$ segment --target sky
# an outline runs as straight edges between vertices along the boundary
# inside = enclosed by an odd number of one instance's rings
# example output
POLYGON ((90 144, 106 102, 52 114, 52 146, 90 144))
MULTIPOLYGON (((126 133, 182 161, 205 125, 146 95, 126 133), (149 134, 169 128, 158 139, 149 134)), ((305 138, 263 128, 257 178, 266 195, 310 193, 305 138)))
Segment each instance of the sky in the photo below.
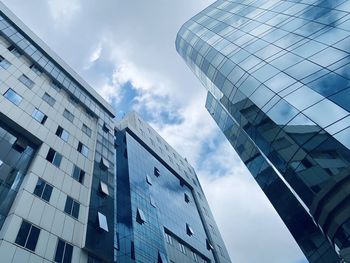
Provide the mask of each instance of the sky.
POLYGON ((6 5, 37 35, 108 101, 112 104, 119 120, 128 111, 135 110, 158 131, 160 135, 194 166, 231 257, 232 262, 249 263, 302 263, 307 262, 302 253, 285 226, 255 181, 205 109, 205 90, 176 52, 174 43, 177 32, 184 22, 213 2, 212 0, 70 0, 2 0, 6 5))

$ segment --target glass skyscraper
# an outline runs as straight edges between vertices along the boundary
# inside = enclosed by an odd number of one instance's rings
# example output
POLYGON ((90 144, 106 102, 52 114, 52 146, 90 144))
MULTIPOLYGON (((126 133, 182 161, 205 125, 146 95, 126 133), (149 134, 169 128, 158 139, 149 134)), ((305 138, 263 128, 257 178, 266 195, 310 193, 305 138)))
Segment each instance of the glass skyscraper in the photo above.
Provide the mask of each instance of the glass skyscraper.
POLYGON ((197 177, 192 167, 149 126, 133 112, 118 123, 115 119, 115 109, 100 96, 10 11, 0 2, 0 263, 43 262, 80 263, 132 262, 153 263, 231 262, 197 177))
POLYGON ((186 22, 179 31, 176 41, 176 49, 208 91, 206 107, 267 196, 310 262, 340 262, 340 257, 349 261, 350 246, 350 72, 350 1, 344 0, 329 1, 325 0, 292 1, 270 0, 219 0, 186 22))

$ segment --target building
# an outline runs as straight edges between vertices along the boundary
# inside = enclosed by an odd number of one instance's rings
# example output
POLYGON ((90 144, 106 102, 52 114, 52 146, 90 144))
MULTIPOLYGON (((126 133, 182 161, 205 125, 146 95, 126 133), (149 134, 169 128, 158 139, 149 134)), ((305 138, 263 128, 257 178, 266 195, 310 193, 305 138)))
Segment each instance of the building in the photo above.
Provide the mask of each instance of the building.
POLYGON ((350 127, 350 77, 349 73, 350 37, 350 2, 342 0, 338 1, 314 1, 219 0, 195 16, 184 24, 177 35, 176 46, 178 52, 208 91, 206 107, 269 199, 310 262, 339 262, 339 255, 349 263, 350 237, 350 145, 349 141, 350 127))
POLYGON ((143 121, 134 113, 130 113, 122 121, 117 124, 116 140, 117 172, 117 218, 118 244, 119 248, 117 262, 130 262, 130 258, 137 258, 139 262, 154 262, 158 256, 158 262, 231 262, 224 243, 214 220, 195 172, 186 159, 182 157, 153 130, 148 124, 143 121))
POLYGON ((0 248, 1 262, 7 263, 30 262, 90 263, 117 262, 231 262, 228 255, 193 168, 146 124, 133 114, 116 124, 113 107, 105 101, 10 11, 0 1, 0 198, 0 248), (146 134, 140 133, 142 126, 146 134))

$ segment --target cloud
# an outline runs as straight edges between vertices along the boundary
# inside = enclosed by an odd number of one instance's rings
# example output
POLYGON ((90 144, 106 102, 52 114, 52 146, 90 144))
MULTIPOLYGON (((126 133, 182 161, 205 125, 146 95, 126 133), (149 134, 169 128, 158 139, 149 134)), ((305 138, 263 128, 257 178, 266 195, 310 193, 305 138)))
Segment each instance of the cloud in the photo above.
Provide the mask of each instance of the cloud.
POLYGON ((68 25, 80 9, 80 0, 49 0, 48 3, 49 8, 52 16, 55 22, 55 25, 60 26, 68 26, 68 25))
POLYGON ((220 138, 217 144, 217 149, 208 156, 204 161, 207 165, 198 170, 203 188, 217 223, 220 229, 233 262, 255 263, 257 262, 282 263, 291 263, 302 262, 303 256, 295 241, 290 237, 287 229, 245 166, 233 152, 234 151, 229 144, 224 138, 220 138), (209 167, 221 167, 223 170, 214 171, 209 167), (222 171, 226 171, 222 177, 222 171))
POLYGON ((268 262, 291 263, 303 257, 283 224, 260 189, 249 174, 204 108, 206 92, 199 82, 190 71, 175 50, 174 43, 177 31, 186 20, 210 4, 214 0, 185 0, 167 1, 149 0, 145 1, 131 0, 107 0, 101 1, 57 0, 41 1, 3 0, 7 5, 54 50, 107 100, 115 106, 118 113, 123 111, 126 105, 125 98, 129 98, 131 104, 130 108, 137 110, 174 148, 195 166, 220 229, 233 260, 237 262, 268 262))

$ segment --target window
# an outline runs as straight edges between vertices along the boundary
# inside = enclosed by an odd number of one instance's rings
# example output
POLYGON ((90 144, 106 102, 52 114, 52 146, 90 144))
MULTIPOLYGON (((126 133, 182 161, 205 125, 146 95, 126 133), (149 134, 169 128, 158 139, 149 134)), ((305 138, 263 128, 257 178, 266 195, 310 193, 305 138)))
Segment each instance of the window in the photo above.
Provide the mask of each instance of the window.
POLYGON ((152 181, 149 175, 146 175, 146 182, 150 185, 152 185, 152 181))
POLYGON ((208 239, 206 239, 206 246, 208 250, 213 250, 214 248, 211 243, 210 243, 208 239))
POLYGON ((186 254, 186 250, 184 245, 180 242, 179 241, 178 246, 179 250, 183 253, 186 254))
POLYGON ((113 129, 109 126, 111 125, 109 125, 105 122, 104 121, 103 129, 104 133, 105 131, 106 133, 111 131, 113 129))
POLYGON ((22 97, 15 92, 15 91, 10 88, 4 93, 4 97, 6 98, 13 103, 18 106, 21 102, 22 101, 22 97))
POLYGON ((71 122, 73 122, 74 118, 74 116, 71 112, 66 109, 65 109, 63 113, 63 116, 71 122))
POLYGON ((109 196, 109 192, 107 184, 102 181, 100 181, 100 192, 104 194, 105 195, 109 196))
POLYGON ((110 166, 109 167, 109 163, 105 158, 101 157, 100 163, 100 167, 104 170, 108 170, 110 166))
POLYGON ((32 117, 40 123, 43 124, 46 122, 47 118, 47 117, 44 113, 39 110, 40 109, 35 108, 32 114, 32 117))
POLYGON ((158 251, 158 263, 167 263, 168 262, 166 257, 162 252, 158 251))
POLYGON ((107 219, 105 215, 99 212, 98 213, 98 220, 99 228, 107 232, 109 232, 108 226, 107 219))
POLYGON ((8 49, 11 53, 17 57, 20 57, 22 55, 20 51, 13 45, 10 45, 8 48, 8 49))
POLYGON ((66 142, 67 142, 69 137, 69 133, 60 126, 58 126, 58 127, 55 134, 59 137, 66 142))
POLYGON ((92 133, 92 130, 84 124, 83 123, 82 130, 87 136, 91 137, 92 133))
POLYGON ((42 69, 37 66, 38 65, 32 64, 30 67, 33 71, 34 72, 39 76, 43 73, 42 69))
POLYGON ((51 106, 53 107, 56 101, 54 98, 47 93, 45 92, 42 98, 45 102, 46 102, 51 106))
POLYGON ((67 196, 66 202, 65 205, 64 212, 65 212, 70 215, 77 219, 78 219, 79 215, 80 204, 71 198, 72 197, 67 196))
POLYGON ((11 63, 3 57, 0 55, 0 66, 5 69, 8 69, 10 67, 11 63))
POLYGON ((77 149, 83 156, 88 157, 89 150, 88 147, 83 144, 84 143, 79 142, 78 145, 77 149))
POLYGON ((34 226, 26 221, 23 221, 20 228, 16 238, 15 243, 32 251, 35 251, 36 246, 40 232, 40 229, 34 226))
POLYGON ((27 87, 30 89, 34 86, 34 82, 25 75, 23 74, 17 79, 27 87))
POLYGON ((150 197, 150 203, 154 208, 158 207, 156 205, 156 203, 153 197, 151 195, 150 197))
POLYGON ((57 82, 55 81, 51 81, 50 86, 58 92, 60 92, 61 88, 57 82))
POLYGON ((195 186, 197 186, 197 184, 196 180, 192 178, 192 180, 195 186))
POLYGON ((136 221, 140 224, 142 224, 146 222, 146 218, 143 212, 140 208, 137 208, 136 219, 136 221))
POLYGON ((171 236, 169 234, 165 233, 165 238, 167 243, 171 245, 173 245, 173 241, 171 236))
POLYGON ((154 175, 158 177, 159 175, 160 177, 160 172, 158 168, 154 167, 154 175))
POLYGON ((57 167, 59 167, 62 159, 62 156, 54 150, 55 149, 50 148, 47 155, 46 160, 47 160, 57 167))
POLYGON ((196 252, 192 251, 191 250, 192 257, 195 262, 198 262, 198 260, 196 252))
POLYGON ((134 243, 135 242, 131 241, 131 259, 134 259, 135 261, 135 248, 134 243))
POLYGON ((84 178, 85 176, 85 172, 77 166, 75 165, 74 165, 72 177, 76 180, 81 183, 83 183, 84 178))
POLYGON ((221 246, 217 245, 219 249, 220 253, 223 257, 225 256, 224 252, 221 246))
POLYGON ((22 138, 17 138, 15 142, 13 143, 12 148, 16 150, 17 152, 21 153, 25 151, 28 145, 28 143, 22 138))
POLYGON ((38 196, 38 197, 43 199, 44 200, 48 202, 50 201, 51 194, 53 189, 53 187, 45 182, 45 181, 40 178, 39 178, 37 182, 36 186, 34 190, 34 195, 38 196))
POLYGON ((58 239, 54 261, 56 262, 63 263, 71 263, 72 258, 73 246, 69 244, 61 239, 58 239))
POLYGON ((189 224, 186 224, 186 233, 190 236, 194 235, 192 234, 194 233, 192 228, 191 228, 189 224))
POLYGON ((184 193, 184 199, 186 203, 189 203, 190 201, 189 195, 186 193, 184 193))

